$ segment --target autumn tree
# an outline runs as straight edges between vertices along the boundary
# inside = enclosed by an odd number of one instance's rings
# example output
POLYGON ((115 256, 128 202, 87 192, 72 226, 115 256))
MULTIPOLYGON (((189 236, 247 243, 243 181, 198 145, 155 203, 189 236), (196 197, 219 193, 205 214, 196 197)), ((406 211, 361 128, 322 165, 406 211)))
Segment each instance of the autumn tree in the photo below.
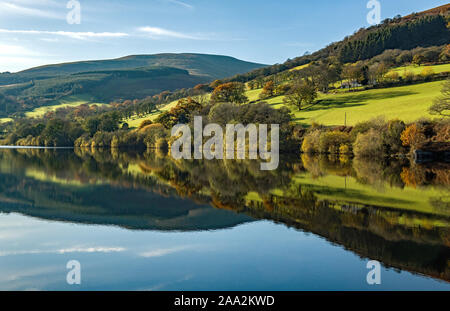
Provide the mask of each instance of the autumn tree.
POLYGON ((450 59, 450 44, 449 44, 444 48, 439 56, 439 60, 442 62, 448 62, 450 59))
POLYGON ((210 92, 213 90, 210 86, 211 85, 205 84, 199 84, 194 87, 194 90, 196 94, 200 94, 210 92))
POLYGON ((219 80, 217 80, 213 81, 210 85, 210 86, 213 90, 214 89, 218 87, 218 86, 222 84, 223 83, 219 80))
POLYGON ((424 63, 425 59, 425 56, 421 54, 416 54, 415 56, 414 54, 413 60, 414 61, 412 61, 414 65, 420 66, 424 63))
POLYGON ((142 121, 139 126, 138 128, 141 129, 149 125, 153 124, 153 122, 149 119, 142 121))
POLYGON ((244 103, 248 101, 248 99, 245 94, 245 84, 238 82, 231 82, 223 84, 216 87, 213 92, 211 96, 211 100, 213 103, 224 102, 228 102, 240 104, 244 103))
POLYGON ((409 146, 413 148, 417 147, 420 143, 424 142, 426 137, 425 136, 422 130, 414 123, 406 128, 402 133, 401 135, 401 139, 403 144, 403 146, 409 146))
POLYGON ((273 96, 274 96, 276 88, 275 87, 275 83, 272 81, 268 81, 264 86, 262 91, 260 95, 260 98, 269 98, 273 96))
POLYGON ((421 76, 425 78, 426 79, 427 79, 434 75, 434 71, 432 67, 426 67, 422 70, 421 75, 421 76))
POLYGON ((186 99, 180 99, 177 105, 168 111, 166 111, 160 115, 158 117, 155 121, 161 124, 168 129, 172 128, 175 124, 187 124, 190 122, 194 115, 199 113, 203 106, 193 98, 190 97, 186 99))

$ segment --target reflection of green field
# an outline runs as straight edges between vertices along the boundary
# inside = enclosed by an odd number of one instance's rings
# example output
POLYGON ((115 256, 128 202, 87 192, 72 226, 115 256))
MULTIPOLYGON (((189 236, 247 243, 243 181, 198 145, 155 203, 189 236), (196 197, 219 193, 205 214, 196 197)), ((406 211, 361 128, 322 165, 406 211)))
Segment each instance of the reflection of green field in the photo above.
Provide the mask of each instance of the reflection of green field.
POLYGON ((52 105, 40 107, 26 113, 26 116, 30 118, 36 117, 36 118, 44 116, 47 112, 54 111, 60 108, 69 107, 76 107, 84 104, 95 105, 101 106, 105 104, 101 103, 97 103, 93 97, 89 95, 75 95, 73 96, 68 96, 61 99, 57 101, 52 105))
POLYGON ((296 175, 293 180, 295 184, 304 186, 314 191, 318 198, 334 201, 345 201, 351 203, 359 203, 369 205, 380 206, 415 211, 426 213, 437 214, 450 215, 450 211, 437 211, 430 202, 429 200, 446 197, 448 202, 449 192, 442 188, 438 188, 429 186, 425 188, 417 188, 406 187, 402 189, 397 187, 391 187, 388 183, 380 181, 377 186, 361 184, 354 177, 345 177, 330 175, 314 178, 309 173, 296 175))
POLYGON ((14 120, 10 118, 9 118, 0 118, 0 123, 4 123, 9 122, 14 120))

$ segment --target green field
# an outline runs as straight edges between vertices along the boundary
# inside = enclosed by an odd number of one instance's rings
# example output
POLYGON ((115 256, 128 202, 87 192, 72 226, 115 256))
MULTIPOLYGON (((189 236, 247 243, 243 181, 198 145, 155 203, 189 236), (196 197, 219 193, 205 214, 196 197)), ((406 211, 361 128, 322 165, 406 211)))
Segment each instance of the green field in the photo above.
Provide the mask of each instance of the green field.
POLYGON ((72 96, 65 97, 57 101, 55 101, 53 105, 46 106, 40 107, 25 113, 26 117, 33 118, 38 118, 44 116, 47 112, 54 111, 60 108, 69 107, 75 107, 79 106, 83 104, 96 105, 100 106, 106 104, 96 102, 92 96, 88 95, 78 95, 72 96))
POLYGON ((151 114, 147 114, 143 116, 134 116, 130 118, 123 120, 125 122, 129 125, 130 128, 136 128, 145 120, 155 120, 162 112, 167 111, 176 106, 178 102, 178 100, 170 103, 163 107, 158 111, 152 112, 151 114))
MULTIPOLYGON (((354 125, 359 122, 369 120, 383 115, 387 120, 397 118, 407 122, 414 121, 423 117, 432 117, 427 111, 433 100, 441 94, 442 81, 431 82, 392 88, 368 90, 359 92, 328 94, 320 94, 318 101, 315 105, 299 112, 296 107, 289 106, 294 115, 294 120, 298 123, 305 125, 309 125, 314 122, 326 125, 343 125, 345 121, 345 116, 347 119, 347 125, 354 125)), ((154 120, 160 113, 154 113, 141 118, 133 118, 126 121, 132 127, 137 127, 143 120, 148 119, 154 120)), ((280 96, 264 100, 275 108, 280 108, 286 106, 283 102, 283 96, 280 96)), ((245 93, 251 102, 255 102, 259 101, 259 95, 262 90, 250 90, 245 93)), ((174 101, 160 110, 164 111, 168 110, 176 105, 177 101, 174 101)))
MULTIPOLYGON (((354 125, 359 122, 372 119, 379 116, 383 116, 387 119, 392 119, 397 118, 406 121, 413 121, 423 117, 433 117, 426 111, 432 103, 433 99, 439 96, 442 88, 442 81, 438 81, 413 85, 383 89, 377 89, 358 92, 339 94, 321 94, 317 103, 311 107, 301 111, 294 107, 289 107, 294 114, 294 118, 296 122, 307 125, 314 122, 326 125, 343 125, 345 121, 345 114, 347 118, 347 125, 354 125)), ((285 106, 282 95, 266 101, 274 107, 279 108, 285 106)), ((249 95, 253 98, 257 96, 257 92, 253 91, 249 95)))
POLYGON ((432 68, 433 72, 437 74, 445 72, 450 72, 450 64, 441 64, 443 65, 423 66, 418 66, 412 65, 401 67, 396 68, 391 70, 390 72, 397 72, 400 76, 404 76, 405 73, 409 71, 410 72, 414 73, 416 75, 420 75, 425 68, 432 68))
MULTIPOLYGON (((329 126, 346 124, 353 125, 359 122, 382 116, 386 119, 400 119, 407 122, 414 121, 423 117, 432 118, 433 116, 428 113, 428 109, 435 98, 440 96, 443 81, 437 81, 406 86, 353 92, 348 92, 347 90, 337 89, 328 94, 320 94, 316 104, 301 111, 294 107, 289 107, 293 114, 296 122, 307 126, 314 122, 329 126)), ((450 64, 429 66, 413 66, 399 67, 392 70, 397 72, 401 75, 408 71, 419 74, 427 67, 431 67, 435 73, 450 72, 450 64)), ((137 127, 145 119, 155 119, 161 112, 157 112, 141 117, 136 117, 126 120, 131 127, 137 127)), ((245 91, 250 103, 260 102, 259 96, 263 89, 245 91)), ((264 100, 275 108, 284 107, 283 96, 279 96, 264 100)), ((165 111, 175 106, 178 101, 174 101, 160 110, 165 111)), ((302 68, 307 67, 303 64, 302 68)))

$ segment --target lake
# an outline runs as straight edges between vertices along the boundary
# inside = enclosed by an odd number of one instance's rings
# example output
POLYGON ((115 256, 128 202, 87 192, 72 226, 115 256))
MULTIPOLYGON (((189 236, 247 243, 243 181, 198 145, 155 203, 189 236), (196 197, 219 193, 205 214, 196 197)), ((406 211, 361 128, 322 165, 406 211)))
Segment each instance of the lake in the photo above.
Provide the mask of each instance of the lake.
POLYGON ((0 149, 0 290, 336 290, 450 290, 450 164, 412 164, 407 161, 372 161, 344 158, 302 156, 282 158, 276 171, 261 171, 258 161, 243 160, 197 161, 176 161, 159 151, 142 153, 84 149, 64 150, 24 149, 0 149), (367 281, 367 263, 373 259, 381 264, 381 285, 369 285, 367 281), (68 273, 67 262, 77 260, 81 268, 81 284, 69 285, 66 279, 68 273))

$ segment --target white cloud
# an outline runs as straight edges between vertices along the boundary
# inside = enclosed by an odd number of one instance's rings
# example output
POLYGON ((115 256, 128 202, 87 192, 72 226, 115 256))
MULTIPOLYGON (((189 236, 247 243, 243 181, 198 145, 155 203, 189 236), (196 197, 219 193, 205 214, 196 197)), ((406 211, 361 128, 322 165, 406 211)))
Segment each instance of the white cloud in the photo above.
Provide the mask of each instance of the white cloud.
POLYGON ((78 253, 105 253, 122 252, 126 250, 125 248, 121 247, 75 247, 71 248, 51 250, 31 250, 19 251, 0 251, 0 257, 9 256, 21 255, 44 254, 55 254, 78 253))
POLYGON ((9 34, 35 35, 51 35, 67 37, 69 38, 83 40, 89 39, 110 38, 122 38, 130 35, 126 33, 116 32, 79 32, 57 31, 53 31, 31 30, 16 30, 0 29, 0 33, 9 34))
MULTIPOLYGON (((47 9, 41 9, 15 4, 10 2, 0 1, 0 15, 20 15, 36 17, 55 19, 65 19, 65 15, 50 11, 47 9)), ((40 4, 50 4, 50 2, 44 1, 36 1, 40 4)), ((25 1, 18 1, 27 4, 31 2, 25 1)))
POLYGON ((177 32, 157 27, 153 27, 147 26, 146 27, 142 27, 138 28, 138 31, 142 32, 151 37, 156 39, 163 38, 176 38, 181 39, 200 40, 205 40, 208 38, 203 38, 199 36, 196 36, 179 32, 177 32))
POLYGON ((173 247, 175 248, 169 248, 152 250, 152 251, 145 252, 138 254, 142 257, 149 258, 157 257, 160 257, 178 252, 188 249, 190 247, 173 247))
POLYGON ((172 3, 185 7, 185 8, 194 9, 194 6, 182 1, 176 0, 166 0, 171 3, 172 3))
POLYGON ((60 41, 56 38, 42 38, 39 40, 46 42, 53 43, 58 42, 60 41))

